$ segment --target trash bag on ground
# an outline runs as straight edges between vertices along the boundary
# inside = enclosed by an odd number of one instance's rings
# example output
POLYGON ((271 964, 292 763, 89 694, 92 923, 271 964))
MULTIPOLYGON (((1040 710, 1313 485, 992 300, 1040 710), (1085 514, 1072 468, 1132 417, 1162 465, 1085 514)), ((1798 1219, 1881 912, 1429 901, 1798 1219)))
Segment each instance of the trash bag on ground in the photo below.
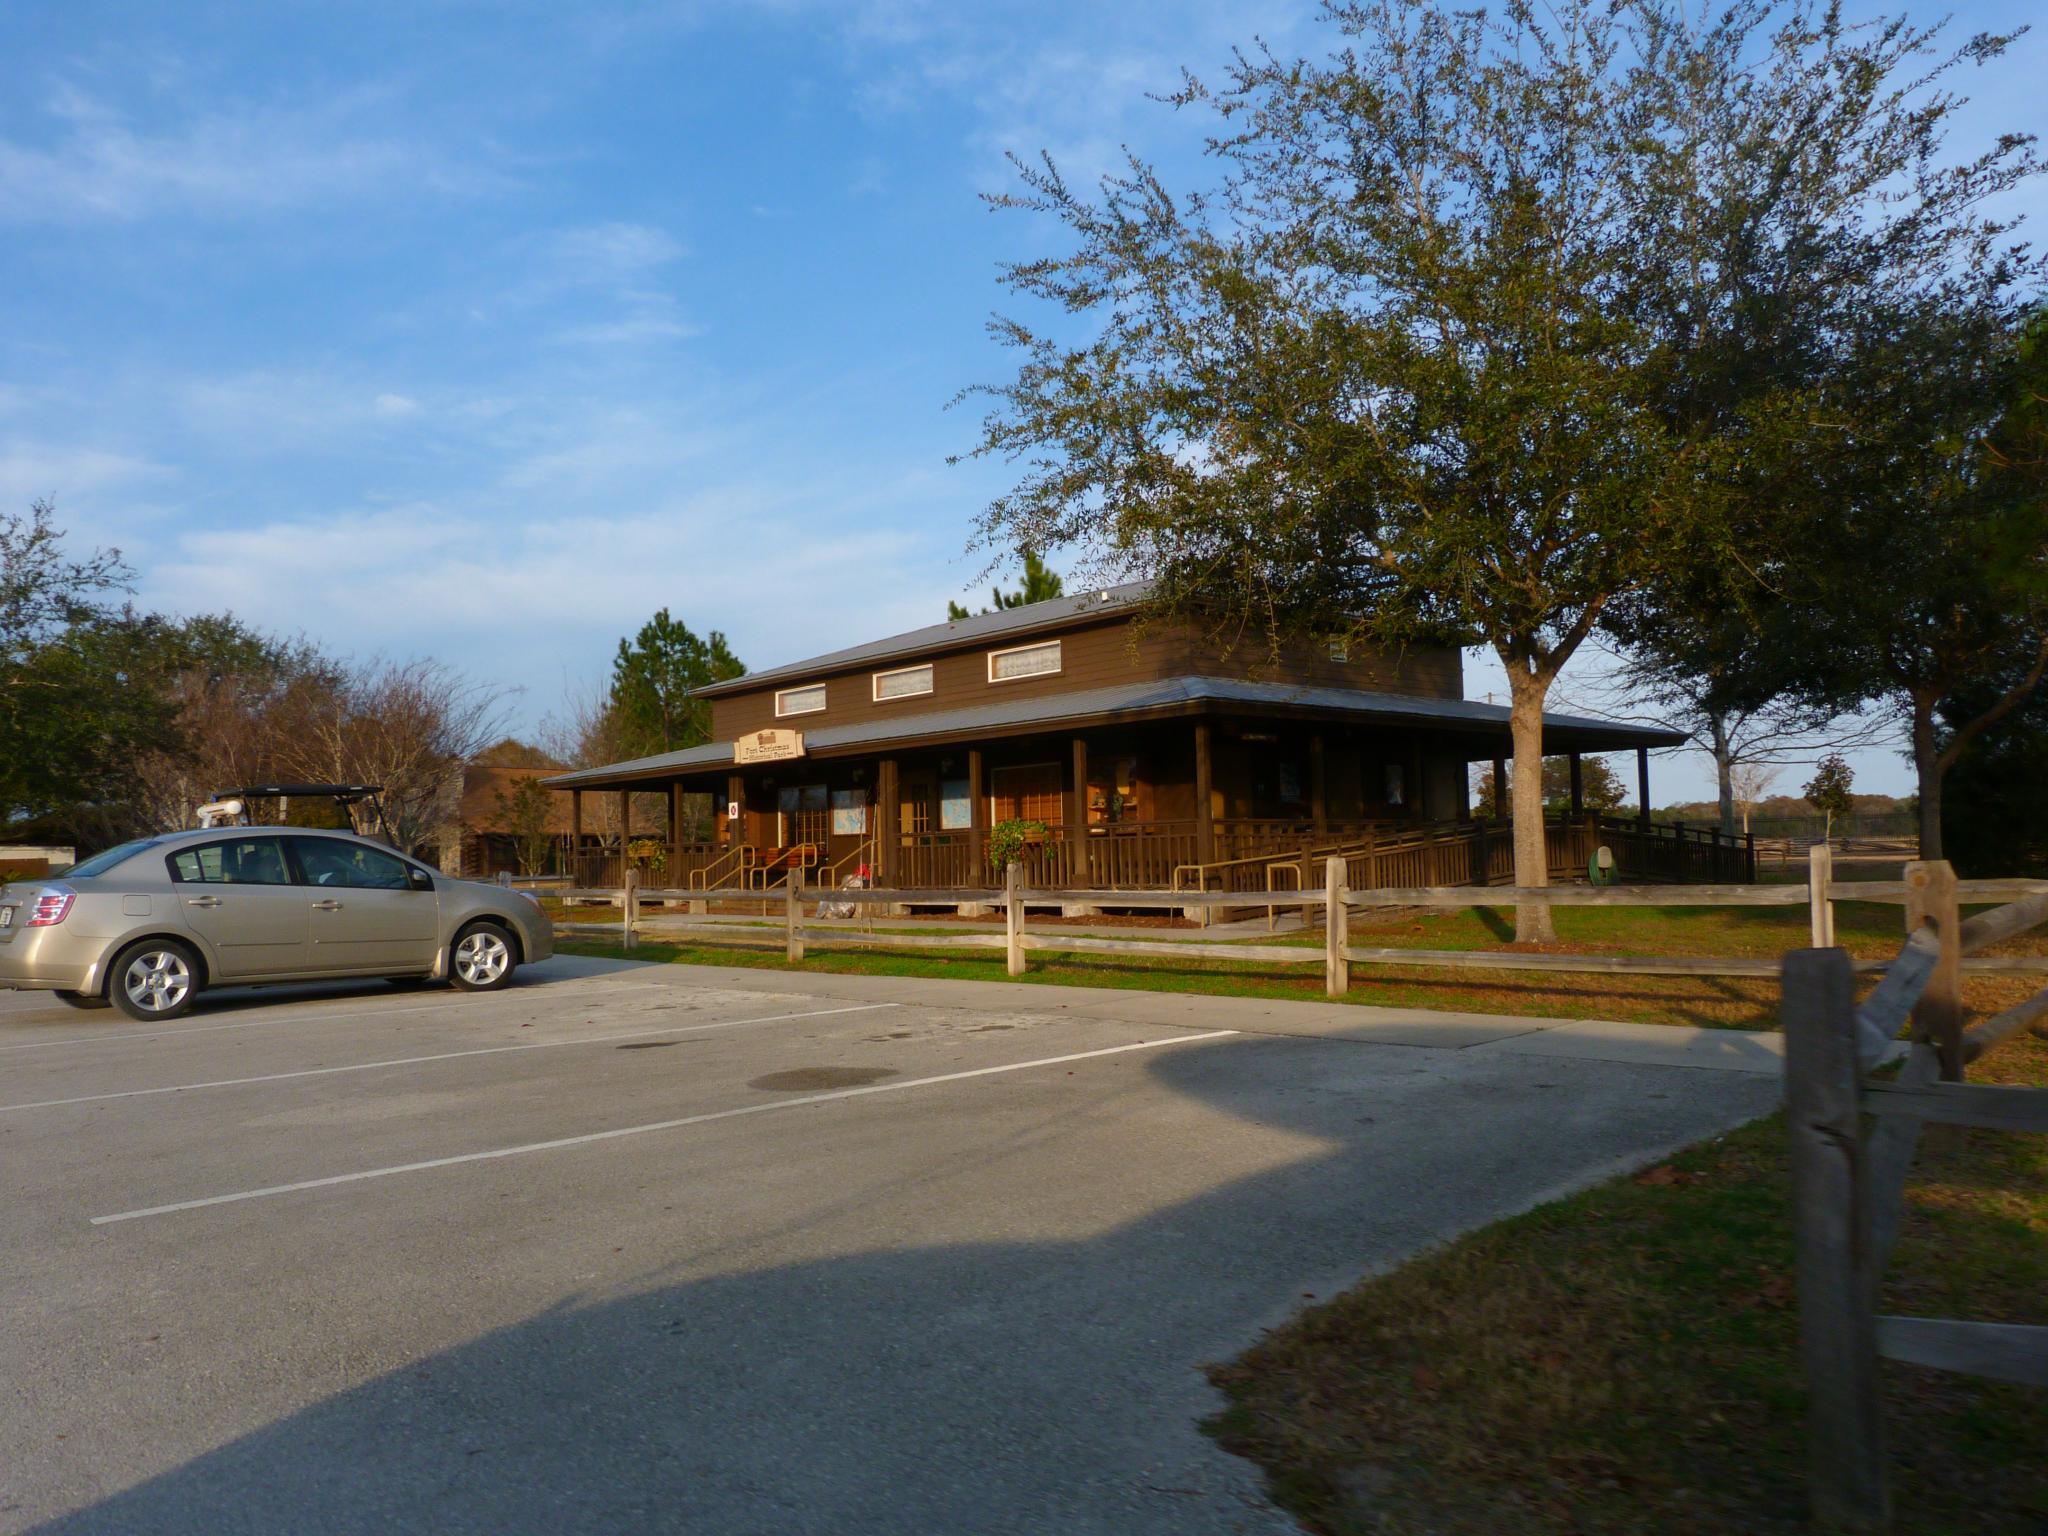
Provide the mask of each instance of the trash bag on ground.
MULTIPOLYGON (((826 900, 817 905, 817 915, 822 918, 850 919, 857 916, 859 908, 857 903, 826 900)), ((841 890, 868 889, 870 883, 864 867, 862 871, 846 876, 841 885, 841 890)))

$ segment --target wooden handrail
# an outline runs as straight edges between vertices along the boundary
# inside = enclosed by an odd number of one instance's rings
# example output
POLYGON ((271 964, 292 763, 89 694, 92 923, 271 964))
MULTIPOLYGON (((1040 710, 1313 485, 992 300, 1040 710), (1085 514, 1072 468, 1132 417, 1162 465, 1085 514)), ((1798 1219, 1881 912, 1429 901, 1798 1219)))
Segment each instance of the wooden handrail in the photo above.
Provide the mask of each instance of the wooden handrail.
POLYGON ((738 844, 725 855, 690 873, 690 889, 695 890, 711 890, 720 883, 715 877, 744 873, 755 851, 754 844, 742 842, 738 844))

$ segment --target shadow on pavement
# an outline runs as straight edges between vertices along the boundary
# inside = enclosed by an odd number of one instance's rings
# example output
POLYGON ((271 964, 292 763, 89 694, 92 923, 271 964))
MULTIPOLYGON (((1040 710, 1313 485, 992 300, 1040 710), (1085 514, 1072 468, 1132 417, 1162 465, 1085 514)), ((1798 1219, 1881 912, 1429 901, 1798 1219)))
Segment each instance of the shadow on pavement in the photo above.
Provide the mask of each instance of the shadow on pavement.
MULTIPOLYGON (((1163 1051, 1144 1063, 1154 1083, 1220 1112, 1218 1168, 1257 1167, 1243 1178, 1175 1164, 1100 1168, 1100 1222, 1072 1183, 973 1213, 973 1231, 1057 1236, 907 1248, 844 1233, 873 1205, 842 1205, 832 1164, 802 1171, 811 1203, 775 1240, 826 1256, 681 1281, 657 1276, 626 1299, 576 1300, 361 1384, 40 1529, 47 1536, 333 1532, 1116 1533, 1284 1532, 1295 1528, 1263 1504, 1253 1472, 1202 1439, 1197 1422, 1215 1406, 1199 1366, 1234 1353, 1316 1291, 1650 1150, 1708 1135, 1770 1107, 1776 1086, 1737 1074, 1242 1037, 1163 1051)), ((883 1202, 900 1219, 931 1173, 915 1158, 883 1202)), ((1057 1109, 1016 1139, 1028 1149, 1070 1132, 1057 1109)), ((726 1223, 740 1256, 772 1222, 726 1223)), ((714 1253, 681 1258, 707 1267, 741 1260, 714 1253)), ((987 1166, 1017 1153, 998 1141, 987 1166)))

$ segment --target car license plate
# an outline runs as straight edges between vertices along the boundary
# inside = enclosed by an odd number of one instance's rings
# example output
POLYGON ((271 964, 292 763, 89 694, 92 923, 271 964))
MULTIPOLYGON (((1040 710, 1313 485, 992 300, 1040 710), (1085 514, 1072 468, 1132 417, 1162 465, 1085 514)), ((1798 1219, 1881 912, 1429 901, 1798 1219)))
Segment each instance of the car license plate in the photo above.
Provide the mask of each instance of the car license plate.
POLYGON ((12 926, 14 915, 14 907, 0 907, 0 928, 7 928, 12 926))

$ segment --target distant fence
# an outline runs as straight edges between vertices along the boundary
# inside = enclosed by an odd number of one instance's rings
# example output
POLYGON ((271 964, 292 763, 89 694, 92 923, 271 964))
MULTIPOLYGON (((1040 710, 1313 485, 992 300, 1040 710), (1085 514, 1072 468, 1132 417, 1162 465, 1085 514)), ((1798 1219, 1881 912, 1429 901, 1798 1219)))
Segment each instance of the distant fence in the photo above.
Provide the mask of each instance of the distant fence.
POLYGON ((1757 834, 1754 839, 1759 868, 1781 867, 1801 860, 1815 847, 1828 847, 1836 856, 1847 859, 1904 861, 1916 859, 1919 851, 1917 834, 1836 836, 1830 840, 1819 837, 1776 837, 1757 834))
POLYGON ((1899 1229, 1904 1185, 1923 1122, 2048 1133, 2048 1089, 1964 1083, 1966 1066, 1994 1044, 2048 1014, 2048 989, 1965 1031, 1958 981, 1971 952, 2019 935, 2048 920, 2048 894, 2036 893, 1963 922, 1958 899, 1983 882, 1958 882, 1947 862, 1912 863, 1905 872, 1907 942, 1883 984, 1858 1007, 1849 957, 1840 948, 1818 947, 1788 954, 1783 962, 1782 1007, 1802 1348, 1808 1395, 1809 1484, 1815 1519, 1826 1528, 1879 1533, 1891 1529, 1882 1430, 1880 1358, 2036 1386, 2048 1386, 2048 1327, 1879 1314, 1880 1279, 1899 1229), (1895 1081, 1872 1081, 1871 1072, 1887 1062, 1909 1013, 1913 1024, 1910 1054, 1895 1081))

